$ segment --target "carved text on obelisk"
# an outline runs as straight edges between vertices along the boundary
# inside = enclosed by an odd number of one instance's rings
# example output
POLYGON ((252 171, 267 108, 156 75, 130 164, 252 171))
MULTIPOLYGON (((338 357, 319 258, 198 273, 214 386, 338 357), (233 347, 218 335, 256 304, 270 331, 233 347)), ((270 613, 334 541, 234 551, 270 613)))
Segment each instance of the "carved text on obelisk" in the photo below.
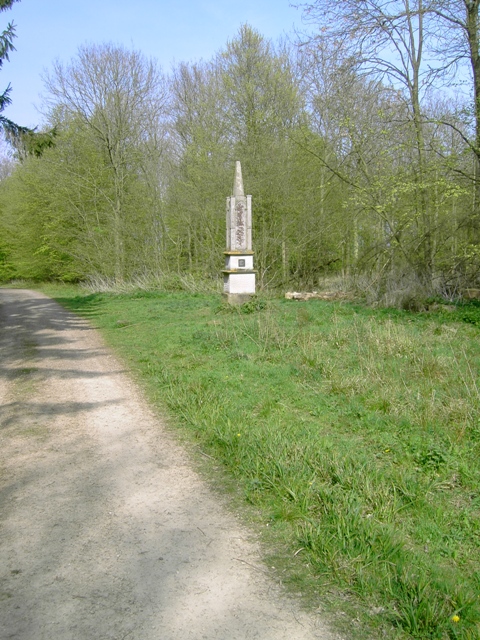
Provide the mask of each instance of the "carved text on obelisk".
POLYGON ((235 208, 235 239, 236 249, 245 249, 246 228, 245 209, 245 203, 241 201, 236 203, 235 208))

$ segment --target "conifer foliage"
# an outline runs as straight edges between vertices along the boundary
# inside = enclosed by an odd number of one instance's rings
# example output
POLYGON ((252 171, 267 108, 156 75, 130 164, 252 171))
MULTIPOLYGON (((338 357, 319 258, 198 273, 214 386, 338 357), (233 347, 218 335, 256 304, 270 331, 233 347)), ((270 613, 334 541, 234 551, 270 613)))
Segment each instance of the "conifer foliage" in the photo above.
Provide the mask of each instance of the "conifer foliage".
MULTIPOLYGON (((11 104, 11 86, 10 82, 6 88, 0 96, 0 125, 9 137, 16 137, 22 133, 27 133, 28 129, 18 125, 3 115, 3 112, 8 105, 11 104)), ((0 33, 0 70, 3 66, 4 61, 8 61, 10 52, 15 50, 13 43, 15 36, 15 25, 10 21, 6 28, 0 33)), ((0 0, 0 13, 11 8, 13 4, 20 0, 0 0)))

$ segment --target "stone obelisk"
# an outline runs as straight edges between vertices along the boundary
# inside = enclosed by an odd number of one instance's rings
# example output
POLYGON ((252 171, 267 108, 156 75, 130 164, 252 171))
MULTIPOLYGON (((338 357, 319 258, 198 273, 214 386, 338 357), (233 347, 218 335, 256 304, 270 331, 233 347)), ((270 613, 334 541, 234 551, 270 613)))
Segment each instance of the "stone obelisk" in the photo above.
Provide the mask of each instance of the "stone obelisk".
POLYGON ((245 196, 240 162, 236 161, 233 195, 227 198, 226 222, 227 227, 225 259, 224 280, 224 294, 229 302, 239 304, 246 302, 255 293, 256 277, 256 272, 253 267, 252 234, 252 224, 251 195, 245 196))

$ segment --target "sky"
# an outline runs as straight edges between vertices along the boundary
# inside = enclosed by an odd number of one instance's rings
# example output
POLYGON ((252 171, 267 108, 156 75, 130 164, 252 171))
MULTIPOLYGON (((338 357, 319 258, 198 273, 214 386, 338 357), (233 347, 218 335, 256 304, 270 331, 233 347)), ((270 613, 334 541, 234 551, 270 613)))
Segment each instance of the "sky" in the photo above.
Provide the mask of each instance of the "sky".
POLYGON ((10 21, 16 26, 15 51, 10 54, 10 61, 3 64, 0 76, 0 92, 10 83, 12 87, 12 103, 3 114, 20 125, 29 127, 42 126, 41 95, 44 90, 42 75, 49 70, 56 59, 66 63, 74 57, 80 45, 107 42, 133 48, 158 61, 166 73, 174 62, 207 60, 236 35, 241 24, 248 23, 266 37, 275 40, 285 34, 293 32, 294 26, 301 27, 301 10, 290 5, 296 0, 80 0, 22 0, 13 5, 12 9, 0 13, 0 30, 4 30, 10 21))

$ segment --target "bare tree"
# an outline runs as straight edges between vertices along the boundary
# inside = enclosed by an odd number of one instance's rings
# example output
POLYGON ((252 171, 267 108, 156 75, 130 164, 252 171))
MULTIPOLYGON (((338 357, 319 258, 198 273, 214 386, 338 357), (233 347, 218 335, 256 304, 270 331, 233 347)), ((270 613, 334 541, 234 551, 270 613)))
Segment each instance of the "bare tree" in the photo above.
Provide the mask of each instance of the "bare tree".
POLYGON ((163 77, 154 62, 148 60, 140 53, 109 44, 81 47, 76 58, 67 65, 56 62, 51 73, 45 79, 49 94, 48 103, 55 118, 75 119, 93 136, 102 152, 105 164, 110 176, 112 188, 109 198, 115 259, 115 279, 121 281, 125 276, 125 240, 132 231, 128 224, 125 205, 130 185, 146 167, 157 159, 162 150, 162 126, 167 104, 167 93, 163 77))
POLYGON ((432 221, 425 178, 427 161, 425 139, 425 120, 422 110, 422 103, 436 77, 442 72, 444 65, 435 59, 426 45, 433 22, 432 8, 436 0, 339 0, 333 3, 328 0, 317 0, 303 7, 308 20, 318 26, 317 34, 309 40, 330 40, 343 50, 345 56, 356 71, 389 85, 395 90, 398 99, 403 99, 408 122, 397 122, 399 126, 409 125, 413 133, 412 142, 416 157, 411 159, 412 176, 415 184, 415 205, 418 231, 417 250, 417 275, 428 284, 432 278, 434 254, 434 245, 432 221))
POLYGON ((436 21, 434 30, 435 36, 430 43, 431 50, 443 64, 443 69, 450 72, 445 81, 450 83, 471 85, 475 131, 474 139, 470 142, 465 136, 464 141, 468 143, 475 155, 480 159, 480 45, 479 41, 480 33, 479 17, 480 0, 437 0, 429 6, 429 11, 436 21), (466 70, 469 76, 467 80, 462 72, 466 70))

